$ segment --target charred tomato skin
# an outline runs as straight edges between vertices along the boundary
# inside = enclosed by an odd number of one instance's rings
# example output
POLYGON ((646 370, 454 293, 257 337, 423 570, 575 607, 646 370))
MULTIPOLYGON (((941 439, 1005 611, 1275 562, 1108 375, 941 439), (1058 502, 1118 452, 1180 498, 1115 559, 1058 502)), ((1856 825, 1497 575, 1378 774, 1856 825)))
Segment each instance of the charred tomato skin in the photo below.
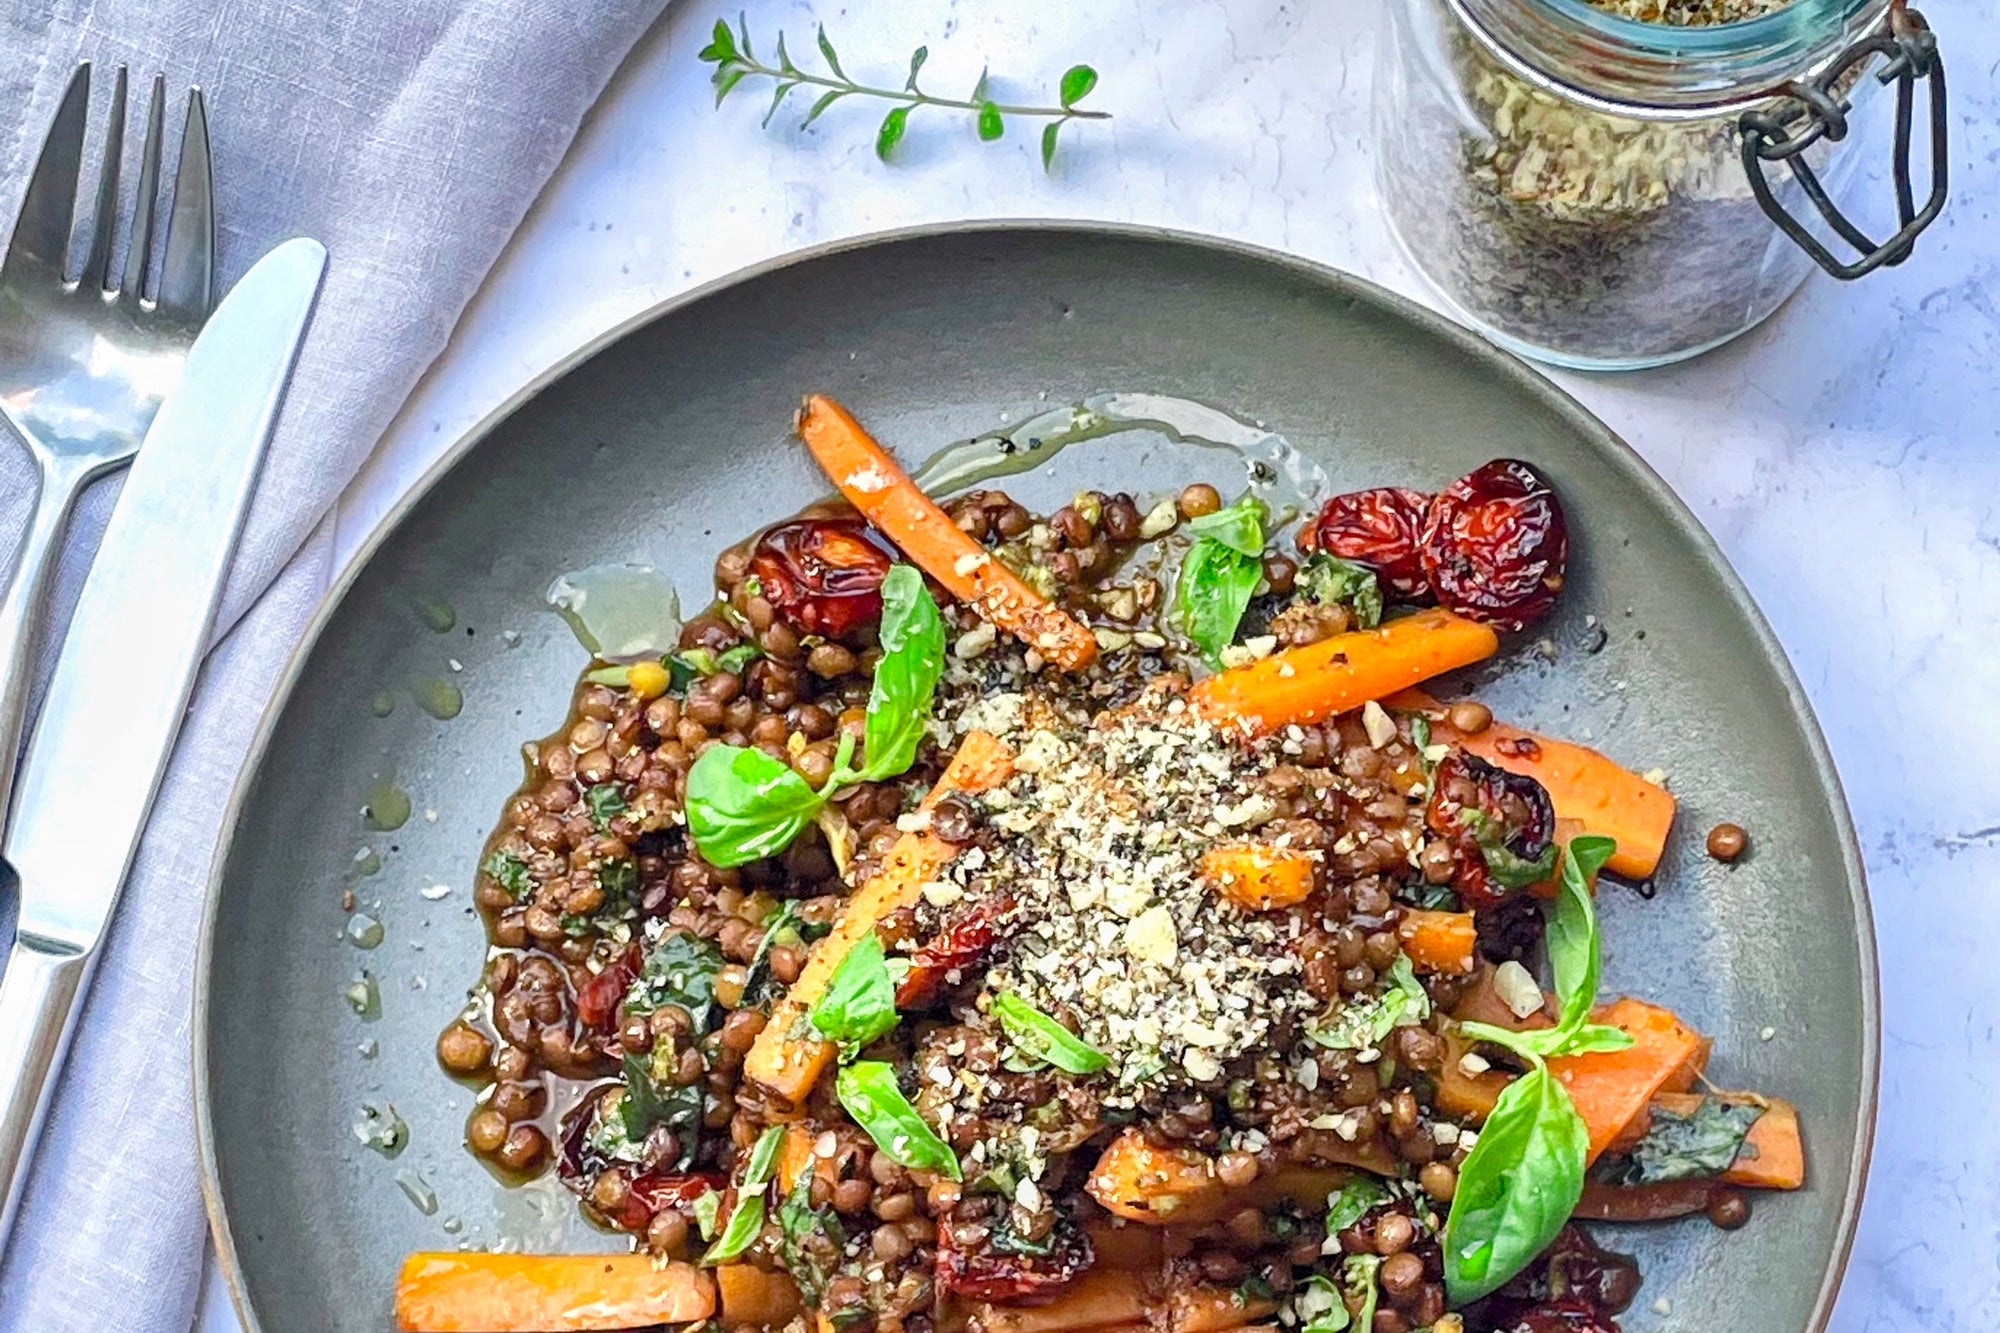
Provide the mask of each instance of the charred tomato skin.
POLYGON ((1005 897, 979 901, 953 917, 933 938, 924 942, 910 955, 910 967, 898 985, 895 998, 898 1009, 921 1009, 935 1003, 947 984, 951 972, 974 964, 996 941, 999 921, 1013 903, 1005 897))
POLYGON ((779 616, 798 631, 838 638, 879 618, 882 610, 881 587, 894 560, 893 548, 859 516, 795 518, 764 531, 753 547, 748 571, 758 579, 760 591, 779 616))
POLYGON ((1427 828, 1453 845, 1456 855, 1452 887, 1471 909, 1490 909, 1506 901, 1521 887, 1501 883, 1492 873, 1485 850, 1492 844, 1525 862, 1545 856, 1555 832, 1554 806, 1545 788, 1534 778, 1504 770, 1462 749, 1454 748, 1440 761, 1433 775, 1431 799, 1425 815, 1427 828))
POLYGON ((1559 499, 1550 484, 1530 465, 1514 459, 1496 459, 1465 475, 1434 497, 1419 540, 1424 575, 1440 606, 1503 630, 1518 631, 1547 613, 1564 585, 1568 546, 1567 522, 1559 499))
POLYGON ((576 990, 576 1009, 579 1020, 586 1028, 602 1032, 609 1031, 615 1026, 619 1007, 641 967, 641 950, 634 944, 576 990))
POLYGON ((1417 491, 1396 487, 1378 487, 1337 495, 1324 503, 1313 523, 1301 531, 1298 544, 1305 553, 1322 551, 1374 571, 1385 593, 1400 602, 1428 602, 1432 592, 1422 559, 1421 540, 1432 497, 1417 491))

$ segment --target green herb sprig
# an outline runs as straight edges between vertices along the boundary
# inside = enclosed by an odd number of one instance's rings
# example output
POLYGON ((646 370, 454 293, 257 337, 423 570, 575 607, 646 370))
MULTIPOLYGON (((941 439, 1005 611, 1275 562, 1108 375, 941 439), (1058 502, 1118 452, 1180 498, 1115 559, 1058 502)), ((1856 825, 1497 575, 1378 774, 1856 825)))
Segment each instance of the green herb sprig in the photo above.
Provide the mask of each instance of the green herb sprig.
POLYGON ((892 778, 908 770, 923 739, 944 665, 945 635, 941 614, 916 568, 899 563, 890 569, 882 587, 884 607, 879 635, 883 654, 876 668, 865 720, 865 758, 860 768, 853 767, 854 742, 851 733, 843 733, 830 776, 817 791, 791 765, 759 749, 716 744, 704 751, 689 771, 685 802, 687 825, 698 851, 712 866, 733 867, 780 853, 819 816, 829 800, 847 786, 892 778))
POLYGON ((1177 617, 1182 628, 1212 668, 1220 665, 1221 651, 1233 642, 1240 622, 1262 576, 1262 555, 1265 539, 1265 507, 1255 498, 1247 495, 1234 504, 1190 521, 1185 529, 1194 539, 1182 562, 1175 587, 1177 617))
POLYGON ((1072 1075, 1086 1075, 1101 1072, 1110 1062, 1104 1053, 1085 1042, 1056 1020, 1010 990, 996 995, 991 1009, 1015 1047, 1038 1063, 1045 1063, 1072 1075))
POLYGON ((1611 838, 1584 835, 1571 840, 1563 857, 1558 896, 1546 943, 1561 1009, 1554 1028, 1523 1032, 1472 1021, 1459 1025, 1463 1035, 1503 1046, 1526 1060, 1531 1068, 1502 1092, 1461 1172, 1443 1237, 1445 1279, 1453 1305, 1461 1305, 1492 1292, 1520 1271, 1554 1239, 1581 1199, 1589 1141, 1588 1129, 1565 1088, 1546 1066, 1547 1057, 1628 1047, 1632 1038, 1620 1029, 1587 1021, 1598 987, 1601 959, 1598 926, 1588 883, 1616 849, 1611 838))
POLYGON ((767 127, 791 93, 803 87, 821 90, 799 126, 809 126, 844 97, 864 97, 895 102, 877 129, 875 152, 885 163, 904 137, 911 112, 922 107, 971 112, 979 139, 990 143, 1004 137, 1007 116, 1048 120, 1041 134, 1041 157, 1046 170, 1052 165, 1061 128, 1073 120, 1108 120, 1109 113, 1078 106, 1097 87, 1098 74, 1090 65, 1073 65, 1059 80, 1057 106, 999 103, 988 95, 989 77, 984 71, 967 98, 939 97, 921 90, 918 79, 928 58, 928 48, 920 45, 910 57, 906 81, 901 88, 865 85, 846 76, 835 48, 821 25, 817 34, 817 47, 830 73, 820 74, 801 68, 788 53, 782 31, 777 38, 773 65, 756 57, 746 19, 740 16, 734 32, 726 21, 717 20, 709 43, 698 57, 714 66, 712 80, 718 105, 743 81, 754 76, 775 80, 773 96, 762 123, 767 127))

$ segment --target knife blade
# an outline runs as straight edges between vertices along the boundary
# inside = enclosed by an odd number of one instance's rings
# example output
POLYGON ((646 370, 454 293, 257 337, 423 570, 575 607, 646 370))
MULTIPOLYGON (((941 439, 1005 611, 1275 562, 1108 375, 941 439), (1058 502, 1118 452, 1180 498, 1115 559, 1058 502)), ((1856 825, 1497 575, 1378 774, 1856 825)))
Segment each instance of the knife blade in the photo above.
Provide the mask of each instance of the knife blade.
POLYGON ((323 276, 327 252, 318 242, 304 238, 285 242, 257 262, 218 306, 190 352, 179 386, 163 403, 132 466, 84 586, 19 774, 1 858, 19 886, 19 927, 0 981, 0 1246, 11 1229, 33 1149, 86 986, 192 691, 254 482, 323 276))

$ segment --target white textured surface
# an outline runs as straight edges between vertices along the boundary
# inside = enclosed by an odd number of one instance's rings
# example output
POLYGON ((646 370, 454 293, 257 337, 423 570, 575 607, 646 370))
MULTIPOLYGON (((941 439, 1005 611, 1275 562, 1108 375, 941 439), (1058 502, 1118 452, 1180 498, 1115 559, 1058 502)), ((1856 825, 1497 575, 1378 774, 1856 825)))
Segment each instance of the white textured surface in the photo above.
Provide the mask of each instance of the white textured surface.
MULTIPOLYGON (((1869 1200, 1835 1329, 1930 1333, 2000 1327, 2000 1118, 1993 1115, 2000 946, 2000 664, 2000 382, 2000 232, 1992 215, 2000 141, 1994 80, 2000 33, 1984 0, 1925 0, 1954 70, 1957 193, 1950 212, 1909 265, 1851 286, 1818 278, 1767 327, 1693 365, 1619 379, 1556 377, 1633 443, 1687 500, 1721 542, 1770 617, 1814 700, 1846 782, 1871 871, 1880 934, 1886 1026, 1882 1115, 1869 1200)), ((794 50, 809 50, 812 13, 829 21, 850 73, 898 80, 910 46, 928 41, 937 85, 969 84, 987 58, 1010 93, 1040 93, 1073 60, 1097 64, 1112 125, 1079 127, 1050 179, 1036 165, 1029 133, 983 148, 961 123, 916 119, 898 166, 877 164, 866 110, 842 106, 804 135, 784 116, 760 132, 755 94, 714 112, 697 51, 712 13, 682 10, 635 55, 430 376, 340 510, 339 547, 346 553, 442 448, 525 381, 582 341, 665 297, 777 252, 902 224, 972 216, 1047 215, 1142 221, 1234 236, 1338 265, 1422 298, 1373 206, 1367 116, 1375 0, 1127 0, 1088 5, 927 0, 853 7, 751 0, 753 32, 789 26, 794 50)), ((1627 1330, 1675 1330, 1641 1303, 1627 1330)), ((233 1330, 224 1302, 211 1299, 208 1331, 233 1330)))

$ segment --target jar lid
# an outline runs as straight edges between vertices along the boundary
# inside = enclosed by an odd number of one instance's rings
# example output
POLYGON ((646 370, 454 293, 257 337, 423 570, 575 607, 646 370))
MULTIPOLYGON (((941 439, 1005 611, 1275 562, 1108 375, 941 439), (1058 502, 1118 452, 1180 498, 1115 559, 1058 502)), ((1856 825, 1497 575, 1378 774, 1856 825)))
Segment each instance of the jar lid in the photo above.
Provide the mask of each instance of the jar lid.
POLYGON ((1881 25, 1892 0, 1798 0, 1759 17, 1718 25, 1688 26, 1638 21, 1608 12, 1582 0, 1444 0, 1459 21, 1498 61, 1535 87, 1606 113, 1641 120, 1698 120, 1736 113, 1781 91, 1788 83, 1813 79, 1862 34, 1881 25))

